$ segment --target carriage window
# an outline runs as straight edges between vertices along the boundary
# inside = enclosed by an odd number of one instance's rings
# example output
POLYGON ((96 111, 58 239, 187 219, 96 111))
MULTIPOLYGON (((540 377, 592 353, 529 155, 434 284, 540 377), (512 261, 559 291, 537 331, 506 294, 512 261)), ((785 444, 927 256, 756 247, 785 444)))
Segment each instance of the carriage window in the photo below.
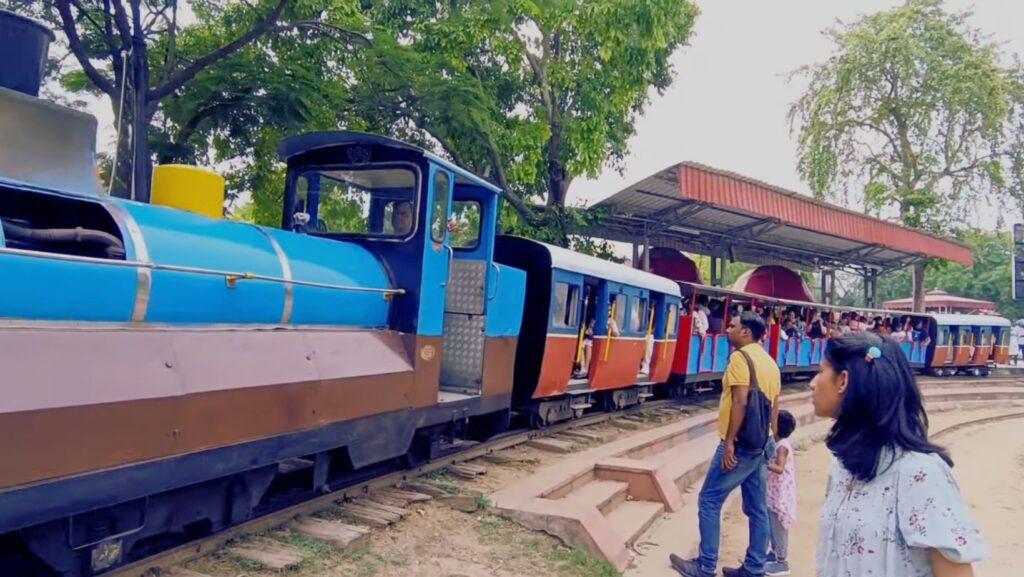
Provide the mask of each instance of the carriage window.
POLYGON ((623 329, 624 325, 626 305, 627 299, 625 295, 613 295, 611 302, 615 304, 615 322, 620 331, 623 329))
POLYGON ((445 239, 448 215, 449 183, 449 178, 447 172, 439 171, 434 174, 433 198, 433 202, 431 222, 431 232, 432 240, 437 243, 443 243, 445 239))
POLYGON ((308 225, 312 233, 328 233, 388 238, 408 238, 416 229, 416 174, 412 169, 403 167, 366 167, 309 170, 300 174, 295 182, 296 203, 295 212, 302 212, 316 219, 308 225))
POLYGON ((647 299, 634 297, 632 300, 633 306, 630 312, 630 330, 633 332, 646 332, 647 310, 647 299))
POLYGON ((579 287, 575 285, 571 285, 566 283, 558 282, 555 288, 555 296, 556 300, 553 318, 553 323, 555 327, 569 328, 578 326, 579 287))
POLYGON ((669 304, 666 328, 666 336, 675 336, 678 326, 678 309, 676 304, 669 304))
POLYGON ((475 201, 455 200, 452 206, 452 216, 454 227, 452 233, 451 245, 456 249, 473 250, 479 245, 481 225, 481 207, 479 202, 475 201))

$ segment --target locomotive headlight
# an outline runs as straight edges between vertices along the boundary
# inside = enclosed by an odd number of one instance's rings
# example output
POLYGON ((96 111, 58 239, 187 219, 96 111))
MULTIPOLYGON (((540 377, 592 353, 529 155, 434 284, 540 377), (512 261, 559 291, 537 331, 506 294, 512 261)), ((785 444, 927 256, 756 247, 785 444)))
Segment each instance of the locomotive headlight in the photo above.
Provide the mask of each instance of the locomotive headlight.
POLYGON ((94 547, 91 552, 91 566, 93 572, 98 572, 109 568, 120 562, 122 554, 122 539, 118 538, 101 542, 94 547))

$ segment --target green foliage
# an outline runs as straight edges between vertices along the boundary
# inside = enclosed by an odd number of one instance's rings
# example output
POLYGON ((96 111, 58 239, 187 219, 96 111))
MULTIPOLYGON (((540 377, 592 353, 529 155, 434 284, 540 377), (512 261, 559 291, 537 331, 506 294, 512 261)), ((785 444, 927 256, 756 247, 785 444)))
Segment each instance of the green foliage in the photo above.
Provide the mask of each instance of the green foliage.
POLYGON ((402 0, 378 4, 368 10, 368 17, 380 30, 355 76, 361 80, 353 88, 392 135, 432 143, 457 162, 499 183, 518 213, 518 221, 502 220, 505 228, 531 229, 530 235, 567 245, 576 216, 564 206, 569 183, 580 174, 596 175, 604 163, 622 160, 637 112, 643 110, 650 87, 662 91, 672 80, 668 57, 688 39, 697 11, 687 0, 631 1, 458 1, 440 4, 423 0, 402 0), (543 199, 549 211, 532 210, 527 204, 543 199))
POLYGON ((977 31, 967 27, 965 15, 946 13, 940 0, 911 0, 896 8, 874 14, 830 31, 837 50, 827 61, 801 70, 811 79, 807 93, 792 107, 791 118, 799 133, 799 170, 816 194, 851 202, 847 192, 863 188, 865 209, 875 213, 894 209, 904 224, 942 232, 961 219, 970 202, 997 182, 999 153, 1012 105, 1013 81, 1000 64, 1000 52, 977 31))
MULTIPOLYGON (((1012 300, 1012 236, 1008 233, 977 230, 966 230, 958 234, 958 239, 970 246, 974 256, 973 267, 942 261, 931 262, 925 271, 925 290, 941 289, 954 295, 992 301, 1001 315, 1011 319, 1024 317, 1024 307, 1012 300)), ((882 301, 909 297, 911 289, 911 271, 906 269, 881 276, 878 283, 878 298, 882 301)), ((859 289, 850 292, 859 294, 859 289)))

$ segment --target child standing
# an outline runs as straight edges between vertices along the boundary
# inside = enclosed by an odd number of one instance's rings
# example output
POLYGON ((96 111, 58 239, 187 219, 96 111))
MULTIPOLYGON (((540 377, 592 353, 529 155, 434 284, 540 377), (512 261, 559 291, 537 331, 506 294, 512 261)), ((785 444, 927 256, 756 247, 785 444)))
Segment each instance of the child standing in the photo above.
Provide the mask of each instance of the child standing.
POLYGON ((796 520, 797 498, 796 494, 795 459, 789 439, 796 427, 796 419, 789 411, 781 410, 778 416, 775 457, 766 465, 769 471, 767 487, 767 504, 769 511, 771 552, 768 557, 768 562, 765 567, 765 575, 770 577, 791 575, 787 560, 788 550, 788 532, 796 520))

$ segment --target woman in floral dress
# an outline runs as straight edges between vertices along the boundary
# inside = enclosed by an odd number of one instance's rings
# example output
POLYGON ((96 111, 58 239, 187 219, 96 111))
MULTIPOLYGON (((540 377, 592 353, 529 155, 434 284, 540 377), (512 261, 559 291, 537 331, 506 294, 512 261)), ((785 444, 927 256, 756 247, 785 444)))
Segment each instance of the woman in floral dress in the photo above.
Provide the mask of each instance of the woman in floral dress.
POLYGON ((973 577, 972 563, 983 560, 988 550, 969 516, 967 507, 951 473, 952 462, 945 450, 927 441, 928 420, 911 368, 895 341, 866 332, 837 337, 828 344, 821 370, 813 382, 813 400, 816 416, 836 419, 825 443, 834 455, 821 518, 816 562, 818 577, 973 577))

